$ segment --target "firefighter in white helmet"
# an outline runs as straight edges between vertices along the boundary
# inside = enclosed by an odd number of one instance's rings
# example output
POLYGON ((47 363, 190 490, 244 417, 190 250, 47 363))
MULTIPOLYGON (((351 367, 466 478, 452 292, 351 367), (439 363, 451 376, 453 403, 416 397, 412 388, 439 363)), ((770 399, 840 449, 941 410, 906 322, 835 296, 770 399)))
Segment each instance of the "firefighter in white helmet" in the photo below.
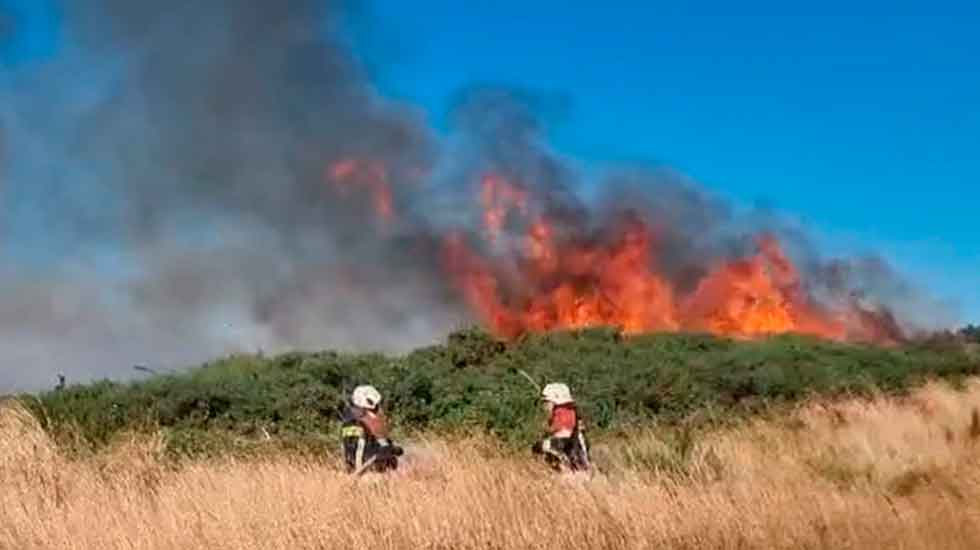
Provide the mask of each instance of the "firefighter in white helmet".
POLYGON ((533 452, 544 455, 550 465, 558 471, 588 471, 590 467, 588 447, 584 432, 584 426, 569 388, 565 383, 549 383, 541 391, 541 399, 549 418, 547 424, 547 436, 532 447, 533 452))
POLYGON ((382 396, 377 389, 369 385, 355 387, 343 414, 342 433, 343 451, 348 472, 359 474, 369 468, 377 473, 398 469, 398 457, 402 455, 402 449, 394 444, 389 437, 388 423, 382 408, 382 396))

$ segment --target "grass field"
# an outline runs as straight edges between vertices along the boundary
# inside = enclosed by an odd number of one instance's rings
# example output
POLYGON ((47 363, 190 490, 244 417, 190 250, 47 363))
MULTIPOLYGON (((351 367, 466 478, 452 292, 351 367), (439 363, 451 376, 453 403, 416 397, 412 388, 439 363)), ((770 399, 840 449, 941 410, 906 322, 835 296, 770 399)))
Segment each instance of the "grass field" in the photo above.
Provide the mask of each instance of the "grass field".
POLYGON ((602 473, 590 481, 555 477, 496 438, 408 440, 409 459, 399 476, 354 481, 342 475, 331 457, 281 451, 249 457, 167 459, 163 432, 120 433, 94 454, 66 453, 22 406, 12 401, 0 412, 0 549, 352 549, 562 548, 567 550, 649 548, 748 549, 757 548, 980 549, 980 381, 969 379, 961 390, 933 382, 904 396, 838 399, 812 398, 781 414, 750 418, 700 434, 686 446, 684 461, 674 457, 678 445, 664 441, 655 430, 605 438, 593 451, 602 473))

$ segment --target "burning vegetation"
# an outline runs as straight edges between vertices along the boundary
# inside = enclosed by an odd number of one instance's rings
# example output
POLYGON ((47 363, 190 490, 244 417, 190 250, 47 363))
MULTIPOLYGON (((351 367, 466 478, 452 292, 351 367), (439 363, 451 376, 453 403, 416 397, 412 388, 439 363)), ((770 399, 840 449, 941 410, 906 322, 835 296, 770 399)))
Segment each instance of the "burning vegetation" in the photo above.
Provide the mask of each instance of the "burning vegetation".
MULTIPOLYGON (((459 233, 445 239, 445 267, 468 304, 495 333, 508 339, 530 332, 605 326, 616 326, 628 334, 670 331, 699 331, 737 338, 750 338, 790 332, 814 335, 833 340, 869 340, 885 344, 901 337, 900 331, 881 328, 889 320, 850 303, 837 309, 816 303, 806 290, 798 270, 784 252, 775 236, 763 234, 756 238, 756 253, 747 257, 715 262, 687 293, 658 269, 658 237, 649 220, 635 211, 622 212, 611 222, 591 232, 577 225, 562 224, 543 216, 529 220, 526 195, 510 193, 512 209, 504 211, 500 202, 483 200, 487 240, 481 250, 459 233), (517 226, 525 228, 520 237, 501 247, 494 247, 508 214, 517 226)), ((485 176, 483 188, 517 189, 497 176, 485 176)))
MULTIPOLYGON (((550 215, 560 211, 550 203, 548 194, 495 172, 477 175, 470 207, 475 208, 479 227, 450 227, 437 238, 441 245, 439 270, 470 312, 498 337, 511 340, 527 333, 604 326, 616 327, 627 334, 688 331, 709 333, 739 339, 749 339, 784 333, 808 334, 835 341, 863 341, 889 345, 905 338, 889 311, 864 307, 852 296, 826 303, 818 301, 775 235, 764 232, 754 235, 752 252, 738 256, 706 259, 696 275, 679 279, 663 270, 658 222, 640 208, 622 208, 598 222, 587 215, 550 215)), ((355 185, 371 195, 375 217, 386 225, 395 218, 387 169, 382 162, 345 159, 329 167, 329 176, 344 197, 355 185)))
POLYGON ((341 35, 342 6, 309 0, 180 2, 160 15, 159 3, 146 0, 67 1, 58 21, 65 38, 56 52, 21 66, 7 88, 1 118, 7 177, 0 190, 15 212, 32 212, 51 223, 41 233, 19 220, 6 227, 12 251, 50 251, 51 269, 40 275, 30 261, 4 265, 0 272, 0 340, 21 342, 0 364, 0 386, 39 387, 54 377, 53 365, 75 364, 74 379, 130 376, 130 365, 150 360, 173 367, 236 351, 322 349, 403 351, 440 338, 462 323, 478 321, 503 339, 558 329, 611 325, 627 332, 700 331, 744 339, 794 331, 836 340, 890 343, 923 330, 952 326, 934 303, 896 277, 884 262, 824 262, 800 233, 777 220, 746 217, 673 174, 631 167, 602 170, 559 155, 549 146, 546 123, 564 111, 562 98, 491 86, 473 86, 453 95, 444 131, 435 131, 421 109, 382 97, 341 35), (84 66, 98 85, 78 83, 78 66, 84 66))

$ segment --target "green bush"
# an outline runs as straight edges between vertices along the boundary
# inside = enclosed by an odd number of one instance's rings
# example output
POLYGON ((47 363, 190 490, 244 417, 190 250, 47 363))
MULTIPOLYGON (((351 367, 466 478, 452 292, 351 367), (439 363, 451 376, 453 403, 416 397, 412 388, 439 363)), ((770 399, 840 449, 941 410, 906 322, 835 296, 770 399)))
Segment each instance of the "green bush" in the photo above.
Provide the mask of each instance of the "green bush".
POLYGON ((477 329, 452 333, 446 345, 423 348, 397 358, 379 354, 289 353, 276 357, 232 356, 186 372, 127 383, 103 382, 68 387, 25 400, 55 437, 99 448, 121 431, 164 428, 174 449, 210 453, 269 441, 312 449, 335 444, 339 411, 345 397, 356 384, 372 383, 384 393, 399 437, 413 432, 486 433, 519 448, 529 444, 539 433, 543 421, 534 387, 518 373, 523 370, 539 381, 563 381, 572 385, 593 436, 613 435, 655 420, 663 426, 683 421, 718 422, 812 395, 869 394, 874 391, 900 392, 933 376, 954 380, 980 372, 978 360, 961 349, 923 345, 892 348, 833 343, 797 336, 781 336, 755 342, 738 342, 697 334, 653 334, 624 339, 616 330, 602 329, 533 335, 506 346, 477 329))

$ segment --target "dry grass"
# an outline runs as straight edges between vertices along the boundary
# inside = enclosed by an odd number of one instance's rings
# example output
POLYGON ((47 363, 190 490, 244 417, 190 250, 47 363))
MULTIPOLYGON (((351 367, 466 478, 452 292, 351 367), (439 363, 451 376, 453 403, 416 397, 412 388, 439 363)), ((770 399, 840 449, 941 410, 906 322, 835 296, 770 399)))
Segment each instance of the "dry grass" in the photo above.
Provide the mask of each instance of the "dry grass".
POLYGON ((191 462, 175 467, 160 460, 162 441, 138 437, 120 442, 105 455, 75 460, 63 458, 28 414, 11 407, 0 409, 0 548, 170 549, 347 548, 563 548, 567 550, 609 548, 801 548, 980 549, 980 417, 980 382, 973 382, 963 393, 934 384, 901 401, 879 399, 872 402, 810 403, 785 419, 762 421, 702 438, 682 465, 653 433, 596 450, 606 475, 588 481, 553 478, 532 462, 511 458, 483 441, 419 443, 409 449, 414 459, 399 477, 354 481, 339 473, 333 464, 286 456, 250 461, 191 462))

